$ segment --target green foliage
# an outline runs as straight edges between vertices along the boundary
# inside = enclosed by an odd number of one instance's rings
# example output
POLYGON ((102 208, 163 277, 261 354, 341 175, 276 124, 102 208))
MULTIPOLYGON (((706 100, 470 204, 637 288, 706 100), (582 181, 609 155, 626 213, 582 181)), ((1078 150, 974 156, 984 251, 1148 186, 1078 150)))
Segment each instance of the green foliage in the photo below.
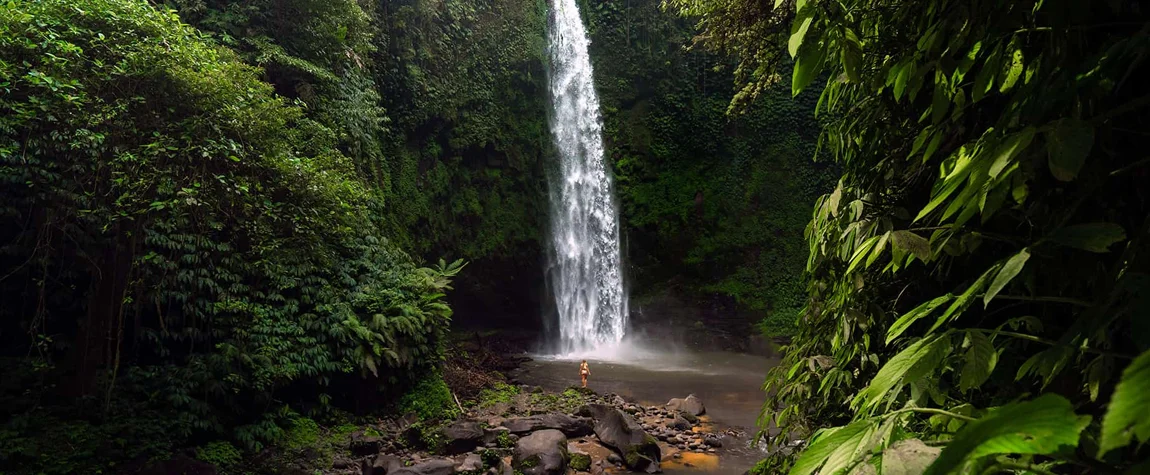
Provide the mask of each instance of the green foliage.
POLYGON ((227 468, 238 464, 242 459, 242 454, 237 448, 227 441, 213 441, 195 449, 195 455, 196 459, 209 463, 221 468, 227 468))
MULTIPOLYGON (((114 416, 134 412, 170 430, 149 440, 169 447, 197 437, 230 437, 247 450, 296 434, 282 396, 325 410, 332 384, 387 384, 383 390, 401 392, 404 384, 436 366, 452 311, 442 300, 462 262, 420 269, 389 240, 379 179, 351 142, 351 126, 324 116, 324 107, 338 107, 340 118, 357 117, 338 92, 323 92, 328 104, 301 92, 296 102, 277 95, 287 84, 321 92, 363 80, 356 56, 369 50, 368 13, 355 2, 236 2, 235 9, 203 10, 202 24, 217 28, 214 40, 145 1, 93 0, 81 7, 64 0, 10 1, 0 8, 0 143, 1 261, 8 272, 0 282, 0 294, 7 303, 0 312, 6 346, 33 349, 46 366, 70 373, 64 388, 36 390, 76 396, 80 425, 91 423, 92 444, 59 445, 77 451, 44 459, 37 448, 13 452, 12 459, 32 471, 52 471, 88 450, 103 454, 89 463, 137 454, 110 447, 136 438, 101 437, 118 424, 114 416), (224 31, 276 33, 275 47, 225 36, 224 31), (63 344, 28 343, 20 335, 49 335, 63 344), (244 57, 262 65, 263 70, 244 64, 244 57), (239 55, 216 42, 236 45, 239 55)), ((4 429, 16 440, 55 440, 55 429, 28 422, 55 418, 31 399, 4 408, 14 415, 4 429)), ((359 124, 376 133, 379 116, 359 124)), ((160 452, 149 444, 141 444, 141 451, 160 452)), ((183 2, 183 7, 206 6, 200 2, 183 2)))
POLYGON ((439 421, 453 419, 460 414, 450 390, 439 373, 435 372, 419 380, 399 401, 400 412, 407 413, 415 413, 421 421, 439 421))
MULTIPOLYGON (((786 90, 772 88, 733 117, 724 113, 732 99, 730 61, 704 50, 688 48, 693 35, 689 23, 661 10, 657 0, 610 0, 591 3, 584 9, 591 37, 591 54, 602 105, 607 155, 613 163, 622 216, 628 240, 632 284, 638 294, 660 292, 671 281, 693 296, 734 302, 738 308, 768 320, 764 325, 773 337, 792 333, 795 312, 804 305, 801 272, 808 251, 802 244, 802 233, 815 198, 832 187, 826 165, 812 163, 819 126, 812 114, 818 97, 806 93, 794 102, 786 90)), ((733 321, 737 326, 750 327, 743 322, 733 321)))
POLYGON ((681 13, 699 16, 705 43, 739 53, 742 93, 733 103, 767 90, 786 70, 785 53, 795 58, 791 85, 795 92, 822 87, 817 111, 828 119, 819 146, 844 168, 838 189, 817 201, 808 229, 808 299, 798 331, 782 365, 769 372, 763 418, 794 434, 813 434, 810 444, 797 459, 777 451, 763 466, 798 473, 849 471, 864 464, 886 468, 884 451, 899 441, 915 439, 943 449, 926 473, 1103 473, 1124 471, 1146 460, 1141 430, 1126 410, 1136 410, 1120 389, 1141 385, 1138 354, 1146 351, 1145 293, 1150 290, 1146 201, 1141 198, 1147 163, 1139 147, 1146 123, 1145 13, 1134 1, 1093 4, 1072 1, 968 2, 778 1, 769 9, 754 1, 707 2, 668 0, 681 13), (1120 414, 1112 426, 1094 424, 1105 412, 1120 414), (1115 387, 1110 376, 1125 368, 1125 379, 1115 387))

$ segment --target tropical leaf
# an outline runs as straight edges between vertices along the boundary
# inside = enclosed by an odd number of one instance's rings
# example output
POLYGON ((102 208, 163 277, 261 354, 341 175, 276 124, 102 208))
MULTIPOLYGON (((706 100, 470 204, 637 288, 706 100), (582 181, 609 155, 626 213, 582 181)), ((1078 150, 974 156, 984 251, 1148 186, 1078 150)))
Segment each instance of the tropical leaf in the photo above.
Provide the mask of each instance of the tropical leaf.
POLYGON ((872 408, 891 390, 902 383, 904 378, 909 371, 924 358, 937 351, 937 346, 947 343, 943 340, 948 340, 949 334, 945 333, 937 336, 924 338, 913 343, 890 359, 878 372, 867 387, 862 390, 853 401, 851 405, 872 408))
POLYGON ((1063 181, 1071 181, 1076 178, 1092 148, 1094 140, 1094 129, 1089 123, 1075 118, 1065 118, 1054 122, 1050 131, 1045 134, 1048 157, 1048 165, 1053 176, 1057 179, 1063 181))
POLYGON ((926 239, 913 232, 906 230, 899 230, 892 233, 891 237, 894 245, 910 252, 916 257, 924 262, 928 261, 932 257, 930 242, 926 239))
POLYGON ((906 313, 893 323, 888 331, 885 342, 888 344, 900 335, 916 321, 928 315, 939 306, 948 302, 954 298, 953 294, 947 294, 926 302, 906 313))
POLYGON ((1124 371, 1111 399, 1102 422, 1102 428, 1098 456, 1101 457, 1111 450, 1125 446, 1133 437, 1143 444, 1150 439, 1150 397, 1146 397, 1150 392, 1150 351, 1146 351, 1134 360, 1124 371))
POLYGON ((967 424, 942 451, 938 458, 926 470, 925 475, 942 475, 952 473, 967 462, 991 455, 1006 454, 1050 454, 1064 447, 1076 447, 1079 439, 1079 434, 1089 423, 1090 417, 1076 415, 1069 401, 1055 394, 1045 394, 1033 400, 1006 405, 993 410, 983 418, 967 424))
POLYGON ((984 307, 988 306, 995 296, 1012 280, 1020 273, 1030 256, 1029 250, 1025 248, 1013 256, 1004 263, 984 295, 984 307))
POLYGON ((966 391, 977 387, 984 383, 996 366, 998 355, 997 351, 988 337, 981 330, 971 330, 966 333, 967 350, 963 358, 964 362, 960 378, 959 386, 961 390, 966 391))
POLYGON ((792 76, 792 94, 796 96, 820 74, 822 70, 826 52, 825 48, 818 47, 817 45, 810 45, 806 48, 802 48, 799 55, 796 59, 792 76))
POLYGON ((874 424, 871 420, 860 420, 846 426, 823 431, 803 453, 790 470, 789 475, 808 475, 816 473, 835 452, 842 446, 849 446, 853 443, 856 448, 861 442, 861 438, 868 429, 873 430, 874 424))
POLYGON ((803 8, 797 12, 796 16, 792 24, 791 34, 788 41, 788 51, 792 58, 796 57, 802 44, 803 40, 809 29, 813 21, 815 12, 813 8, 803 8))
POLYGON ((1120 226, 1112 223, 1085 223, 1062 228, 1049 235, 1048 240, 1062 245, 1096 253, 1106 253, 1112 244, 1126 240, 1125 230, 1120 226))

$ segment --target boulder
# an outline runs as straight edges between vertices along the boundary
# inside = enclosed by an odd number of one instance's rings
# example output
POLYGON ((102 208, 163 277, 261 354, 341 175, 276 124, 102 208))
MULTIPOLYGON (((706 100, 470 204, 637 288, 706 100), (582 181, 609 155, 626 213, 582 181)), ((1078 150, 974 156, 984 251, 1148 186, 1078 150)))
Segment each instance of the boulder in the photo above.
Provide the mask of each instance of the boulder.
POLYGON ((456 473, 478 474, 483 471, 484 465, 482 457, 476 453, 470 453, 465 458, 456 468, 456 473))
POLYGON ((631 470, 652 473, 660 472, 659 463, 662 455, 656 439, 644 431, 641 427, 632 417, 613 407, 605 405, 588 405, 580 409, 580 414, 589 414, 595 420, 594 431, 600 442, 612 448, 620 454, 625 465, 631 470))
POLYGON ((479 446, 484 440, 485 432, 478 422, 470 421, 460 421, 444 427, 440 432, 443 437, 444 444, 443 451, 447 454, 459 454, 469 452, 479 446))
POLYGON ((515 470, 526 475, 561 475, 566 472, 568 459, 567 442, 566 436, 560 431, 555 429, 542 429, 519 439, 514 450, 512 465, 515 470))
POLYGON ((705 408, 702 403, 695 395, 691 394, 684 398, 673 398, 665 405, 669 410, 689 413, 695 416, 704 415, 705 413, 705 408))
POLYGON ((452 459, 437 458, 417 463, 410 466, 399 466, 395 471, 389 470, 386 475, 452 475, 455 470, 455 463, 452 459))
POLYGON ((349 449, 354 456, 368 456, 378 454, 382 447, 382 438, 378 436, 366 434, 364 430, 353 432, 350 438, 349 449))
POLYGON ((677 415, 672 421, 669 425, 672 428, 678 430, 687 430, 691 428, 692 424, 688 420, 681 416, 677 415))
POLYGON ((385 454, 380 454, 375 456, 364 459, 361 466, 363 475, 386 475, 389 473, 393 473, 403 466, 397 457, 385 454))
POLYGON ((717 436, 711 435, 707 435, 704 439, 705 445, 712 447, 722 447, 721 438, 717 436))
POLYGON ((524 434, 544 429, 554 429, 562 432, 569 437, 579 437, 589 435, 594 432, 591 420, 583 417, 573 417, 559 413, 548 413, 546 414, 509 419, 504 421, 504 425, 512 434, 524 434))

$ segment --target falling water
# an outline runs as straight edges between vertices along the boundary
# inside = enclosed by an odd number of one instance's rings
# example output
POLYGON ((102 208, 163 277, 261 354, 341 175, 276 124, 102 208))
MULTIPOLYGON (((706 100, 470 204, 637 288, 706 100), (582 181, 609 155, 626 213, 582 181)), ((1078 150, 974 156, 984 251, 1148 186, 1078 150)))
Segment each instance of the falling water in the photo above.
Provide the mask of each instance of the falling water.
POLYGON ((605 165, 599 104, 593 81, 588 51, 589 42, 575 0, 551 0, 552 21, 549 35, 550 73, 550 91, 553 108, 551 129, 559 156, 559 173, 550 179, 551 209, 551 247, 549 277, 557 311, 560 349, 562 353, 584 352, 621 341, 627 326, 627 311, 621 267, 618 214, 614 200, 612 182, 605 165))

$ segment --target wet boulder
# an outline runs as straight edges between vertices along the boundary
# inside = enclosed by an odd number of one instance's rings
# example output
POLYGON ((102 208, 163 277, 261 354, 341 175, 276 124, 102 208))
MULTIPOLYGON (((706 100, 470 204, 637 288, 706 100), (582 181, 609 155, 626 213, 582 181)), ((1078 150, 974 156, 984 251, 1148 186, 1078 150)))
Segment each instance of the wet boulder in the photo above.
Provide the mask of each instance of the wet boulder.
POLYGON ((661 457, 661 452, 656 439, 644 431, 639 424, 632 417, 613 407, 605 405, 588 405, 580 409, 580 415, 589 415, 595 420, 594 431, 600 442, 614 449, 620 455, 625 465, 631 470, 655 473, 660 471, 659 464, 661 457))
POLYGON ((362 475, 385 475, 396 472, 402 465, 399 459, 395 456, 384 454, 379 454, 374 457, 370 457, 363 460, 361 467, 362 475))
POLYGON ((369 435, 365 431, 361 430, 351 434, 349 445, 349 450, 356 456, 366 456, 378 454, 382 448, 383 439, 379 436, 369 435))
POLYGON ((667 409, 674 411, 681 411, 695 416, 704 415, 705 413, 705 408, 702 402, 695 395, 691 394, 684 398, 672 398, 666 405, 667 409))
POLYGON ((593 432, 592 420, 582 417, 573 417, 559 413, 548 413, 533 416, 514 418, 506 420, 503 425, 513 434, 524 434, 545 429, 552 429, 561 431, 568 437, 579 437, 589 435, 593 432))
POLYGON ((478 474, 482 472, 484 468, 483 460, 480 454, 472 453, 467 455, 463 461, 456 467, 456 473, 471 474, 478 474))
POLYGON ((459 454, 469 452, 479 446, 484 440, 484 431, 478 422, 470 421, 460 421, 444 427, 440 432, 443 437, 444 442, 443 451, 447 454, 459 454))
POLYGON ((676 416, 673 420, 669 425, 673 429, 682 431, 683 430, 689 430, 692 425, 689 421, 680 415, 676 415, 676 416))
POLYGON ((513 452, 512 465, 515 470, 526 475, 561 475, 566 472, 568 459, 567 438, 561 431, 554 429, 542 429, 519 439, 513 452))

